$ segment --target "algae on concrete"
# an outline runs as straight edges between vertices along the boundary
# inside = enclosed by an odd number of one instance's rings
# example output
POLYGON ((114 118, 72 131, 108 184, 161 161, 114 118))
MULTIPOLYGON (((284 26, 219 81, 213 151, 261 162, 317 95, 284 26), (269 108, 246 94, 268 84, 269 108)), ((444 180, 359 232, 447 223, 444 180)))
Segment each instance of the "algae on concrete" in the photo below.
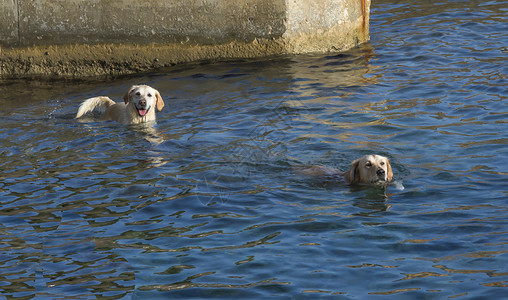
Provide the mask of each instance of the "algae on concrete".
POLYGON ((370 0, 220 0, 216 1, 200 0, 191 1, 171 0, 128 0, 120 1, 98 0, 71 0, 65 1, 39 0, 0 0, 0 77, 41 75, 63 77, 86 77, 90 76, 132 74, 162 68, 176 64, 195 61, 247 58, 296 53, 343 51, 369 40, 369 14, 370 0))

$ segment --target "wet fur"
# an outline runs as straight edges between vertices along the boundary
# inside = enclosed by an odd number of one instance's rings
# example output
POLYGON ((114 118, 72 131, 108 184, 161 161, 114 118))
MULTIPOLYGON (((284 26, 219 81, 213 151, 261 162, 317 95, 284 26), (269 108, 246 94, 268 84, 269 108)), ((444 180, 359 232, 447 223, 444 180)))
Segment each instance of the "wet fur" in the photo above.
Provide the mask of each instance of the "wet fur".
POLYGON ((156 120, 155 111, 155 107, 159 112, 164 106, 164 102, 159 92, 151 87, 146 85, 134 85, 128 90, 124 96, 124 102, 116 103, 108 97, 102 96, 91 98, 84 101, 80 106, 75 118, 79 118, 85 114, 92 111, 97 108, 105 110, 103 117, 104 120, 114 120, 123 124, 136 124, 154 121, 156 120), (138 107, 146 108, 146 115, 140 115, 138 107), (146 102, 146 106, 141 104, 146 102))
POLYGON ((348 171, 344 172, 337 169, 325 166, 309 166, 298 168, 297 172, 306 176, 321 177, 328 180, 346 180, 348 184, 352 185, 365 184, 369 184, 384 185, 389 183, 393 178, 393 171, 388 158, 378 155, 366 155, 357 159, 352 162, 348 171))
POLYGON ((366 155, 362 157, 353 161, 348 171, 344 173, 345 179, 352 185, 356 184, 360 184, 389 183, 393 178, 393 171, 388 158, 378 155, 366 155), (380 178, 381 175, 376 174, 381 170, 384 175, 383 179, 380 178))

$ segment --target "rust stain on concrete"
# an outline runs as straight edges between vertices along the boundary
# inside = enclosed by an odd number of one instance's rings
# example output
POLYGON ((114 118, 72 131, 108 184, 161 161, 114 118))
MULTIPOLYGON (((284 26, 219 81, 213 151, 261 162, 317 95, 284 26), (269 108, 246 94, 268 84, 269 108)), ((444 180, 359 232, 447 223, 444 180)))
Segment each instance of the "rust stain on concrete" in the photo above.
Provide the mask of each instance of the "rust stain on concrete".
POLYGON ((367 40, 367 5, 366 0, 359 0, 361 1, 361 5, 362 23, 362 29, 364 40, 367 40))
POLYGON ((332 0, 254 0, 248 3, 242 0, 227 0, 214 3, 204 0, 182 2, 177 0, 126 0, 122 2, 99 0, 93 5, 82 7, 73 0, 66 1, 64 6, 55 6, 52 0, 38 0, 35 7, 32 0, 0 1, 0 44, 0 77, 50 76, 55 77, 86 77, 102 75, 124 75, 159 69, 181 63, 196 61, 204 61, 316 52, 334 52, 347 50, 369 40, 369 14, 371 0, 332 0))

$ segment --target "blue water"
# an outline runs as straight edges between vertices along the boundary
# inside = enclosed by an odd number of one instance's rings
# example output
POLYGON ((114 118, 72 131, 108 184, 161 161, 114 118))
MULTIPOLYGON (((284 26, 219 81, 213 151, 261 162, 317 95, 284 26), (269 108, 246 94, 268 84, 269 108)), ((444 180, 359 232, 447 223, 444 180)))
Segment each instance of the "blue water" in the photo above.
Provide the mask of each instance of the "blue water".
POLYGON ((508 91, 508 30, 506 1, 425 1, 403 2, 382 0, 371 3, 371 42, 341 54, 316 54, 177 66, 160 72, 107 81, 2 81, 0 101, 0 295, 7 299, 120 299, 228 298, 437 299, 500 299, 508 296, 508 91), (97 95, 107 95, 119 101, 130 85, 144 82, 159 90, 166 104, 154 127, 138 128, 100 121, 96 114, 77 121, 73 117, 81 100, 97 95), (382 188, 357 188, 295 174, 292 167, 307 164, 321 164, 346 170, 352 160, 368 152, 389 156, 399 185, 382 188))

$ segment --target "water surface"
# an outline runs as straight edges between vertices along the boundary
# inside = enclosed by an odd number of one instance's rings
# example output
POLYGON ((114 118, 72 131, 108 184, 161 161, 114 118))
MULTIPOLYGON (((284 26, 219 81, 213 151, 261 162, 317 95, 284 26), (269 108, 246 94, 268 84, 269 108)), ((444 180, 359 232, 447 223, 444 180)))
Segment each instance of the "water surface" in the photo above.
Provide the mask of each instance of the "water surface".
POLYGON ((399 2, 383 0, 372 3, 371 42, 341 54, 304 55, 179 66, 160 72, 108 81, 72 82, 2 82, 0 122, 0 294, 7 299, 98 299, 247 298, 278 297, 282 298, 385 299, 503 298, 508 292, 508 205, 507 46, 506 1, 399 2), (74 115, 81 100, 97 95, 107 95, 119 101, 130 85, 144 82, 159 90, 166 103, 156 125, 140 128, 100 121, 98 113, 76 121, 74 115), (299 176, 291 168, 306 164, 320 164, 346 169, 352 160, 368 152, 389 156, 397 179, 405 188, 360 188, 299 176))

